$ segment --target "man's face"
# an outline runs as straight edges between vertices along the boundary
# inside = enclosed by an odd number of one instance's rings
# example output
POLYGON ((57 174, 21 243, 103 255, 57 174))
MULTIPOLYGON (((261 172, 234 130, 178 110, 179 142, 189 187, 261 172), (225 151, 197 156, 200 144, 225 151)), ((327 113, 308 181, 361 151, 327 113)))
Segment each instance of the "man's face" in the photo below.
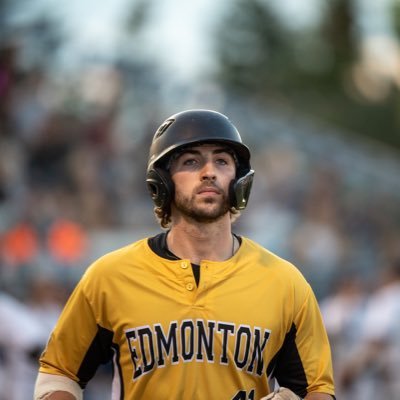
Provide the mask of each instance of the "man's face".
POLYGON ((172 206, 181 214, 191 218, 198 222, 212 222, 224 216, 229 210, 229 184, 235 178, 236 168, 234 159, 228 148, 219 144, 205 144, 188 148, 171 163, 170 171, 172 179, 175 185, 175 198, 172 206))

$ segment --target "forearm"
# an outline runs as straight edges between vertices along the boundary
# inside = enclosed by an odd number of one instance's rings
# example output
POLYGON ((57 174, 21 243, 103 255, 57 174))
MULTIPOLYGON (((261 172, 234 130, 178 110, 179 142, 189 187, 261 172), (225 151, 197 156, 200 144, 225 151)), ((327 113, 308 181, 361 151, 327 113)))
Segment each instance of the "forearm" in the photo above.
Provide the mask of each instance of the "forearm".
POLYGON ((39 373, 37 379, 35 386, 34 400, 82 400, 82 390, 76 382, 69 378, 65 376, 56 375, 41 373, 39 373))
POLYGON ((305 400, 333 400, 333 398, 331 395, 324 393, 310 393, 306 395, 305 400))
POLYGON ((71 393, 62 391, 57 391, 47 395, 42 399, 44 400, 76 400, 75 395, 74 397, 71 393))

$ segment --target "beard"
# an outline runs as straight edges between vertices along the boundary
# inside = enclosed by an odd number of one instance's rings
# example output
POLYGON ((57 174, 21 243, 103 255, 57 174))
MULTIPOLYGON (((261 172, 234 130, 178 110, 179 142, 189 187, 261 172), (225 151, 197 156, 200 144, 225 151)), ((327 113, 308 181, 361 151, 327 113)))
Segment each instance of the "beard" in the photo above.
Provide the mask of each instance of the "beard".
POLYGON ((222 192, 221 197, 217 199, 215 198, 207 197, 201 200, 201 204, 196 204, 196 196, 194 193, 191 197, 186 197, 181 194, 175 194, 174 204, 177 210, 179 210, 181 214, 192 219, 197 222, 202 223, 211 223, 217 221, 230 211, 230 206, 228 198, 226 194, 222 192))

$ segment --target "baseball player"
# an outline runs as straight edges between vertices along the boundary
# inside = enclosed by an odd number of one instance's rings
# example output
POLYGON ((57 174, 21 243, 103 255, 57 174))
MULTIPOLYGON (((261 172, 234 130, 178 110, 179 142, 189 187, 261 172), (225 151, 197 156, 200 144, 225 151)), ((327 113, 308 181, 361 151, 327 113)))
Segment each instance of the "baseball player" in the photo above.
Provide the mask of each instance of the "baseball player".
POLYGON ((89 267, 69 299, 41 357, 34 399, 78 400, 83 398, 83 391, 101 363, 112 361, 114 368, 112 400, 155 399, 220 399, 233 400, 286 399, 331 400, 334 396, 330 348, 314 293, 297 268, 251 240, 233 233, 232 222, 247 205, 253 180, 249 148, 244 145, 236 128, 225 115, 209 110, 187 110, 171 116, 156 130, 150 150, 146 182, 155 207, 155 213, 164 231, 154 237, 146 238, 103 256, 89 267))

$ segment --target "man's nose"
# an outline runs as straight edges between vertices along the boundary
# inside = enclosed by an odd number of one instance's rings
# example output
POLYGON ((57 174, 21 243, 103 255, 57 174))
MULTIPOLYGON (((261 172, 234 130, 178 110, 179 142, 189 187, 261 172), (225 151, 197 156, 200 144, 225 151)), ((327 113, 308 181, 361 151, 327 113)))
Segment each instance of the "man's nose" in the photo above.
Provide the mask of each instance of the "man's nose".
POLYGON ((215 180, 216 178, 215 167, 212 162, 208 161, 206 162, 205 162, 201 170, 201 180, 215 180))

